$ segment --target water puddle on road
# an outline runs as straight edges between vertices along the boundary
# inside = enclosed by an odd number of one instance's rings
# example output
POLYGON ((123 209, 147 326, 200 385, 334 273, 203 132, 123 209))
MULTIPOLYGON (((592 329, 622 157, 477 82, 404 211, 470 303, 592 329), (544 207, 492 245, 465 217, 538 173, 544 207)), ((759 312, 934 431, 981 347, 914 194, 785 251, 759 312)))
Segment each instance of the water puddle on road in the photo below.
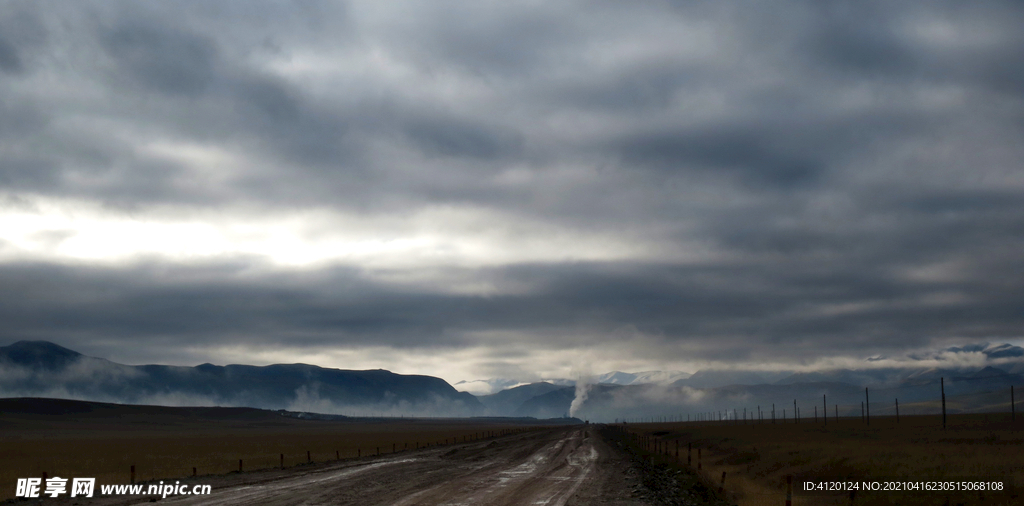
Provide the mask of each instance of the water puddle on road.
POLYGON ((506 486, 509 481, 520 479, 523 477, 535 474, 538 468, 549 460, 549 455, 537 453, 531 456, 529 460, 513 468, 499 472, 497 478, 499 487, 506 486))

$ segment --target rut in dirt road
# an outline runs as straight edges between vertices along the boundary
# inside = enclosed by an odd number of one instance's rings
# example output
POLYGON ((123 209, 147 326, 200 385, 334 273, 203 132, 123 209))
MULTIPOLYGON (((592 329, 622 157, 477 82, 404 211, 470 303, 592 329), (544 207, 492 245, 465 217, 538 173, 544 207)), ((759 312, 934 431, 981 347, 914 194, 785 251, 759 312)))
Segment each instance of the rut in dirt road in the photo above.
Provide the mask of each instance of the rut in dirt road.
POLYGON ((512 459, 499 466, 487 466, 458 478, 412 494, 395 503, 395 506, 409 506, 426 504, 477 505, 511 506, 521 504, 563 506, 593 471, 599 453, 581 428, 565 434, 562 439, 546 444, 524 459, 512 459))

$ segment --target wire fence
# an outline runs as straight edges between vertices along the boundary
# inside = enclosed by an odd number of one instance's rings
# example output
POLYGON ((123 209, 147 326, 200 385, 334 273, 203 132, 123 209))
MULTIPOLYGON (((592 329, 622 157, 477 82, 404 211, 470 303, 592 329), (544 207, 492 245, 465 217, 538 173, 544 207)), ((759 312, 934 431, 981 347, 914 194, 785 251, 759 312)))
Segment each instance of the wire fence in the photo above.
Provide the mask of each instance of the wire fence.
MULTIPOLYGON (((789 402, 781 402, 777 399, 751 403, 745 406, 676 412, 647 416, 616 418, 614 423, 666 423, 673 422, 708 423, 800 423, 813 422, 827 425, 830 420, 834 423, 842 419, 859 418, 866 424, 870 424, 872 415, 894 417, 898 423, 900 416, 931 415, 941 414, 943 427, 947 422, 947 413, 1006 413, 1013 422, 1016 418, 1016 397, 1014 384, 1001 391, 970 389, 972 382, 991 380, 991 378, 957 378, 953 384, 948 384, 943 376, 933 381, 923 381, 910 387, 894 388, 881 388, 872 393, 871 387, 864 387, 860 403, 850 402, 850 392, 835 396, 842 400, 830 402, 828 393, 822 393, 819 398, 794 398, 789 402), (954 409, 949 409, 947 405, 948 389, 957 395, 954 409), (901 407, 900 392, 907 394, 901 407)), ((777 394, 765 397, 778 398, 777 394)))

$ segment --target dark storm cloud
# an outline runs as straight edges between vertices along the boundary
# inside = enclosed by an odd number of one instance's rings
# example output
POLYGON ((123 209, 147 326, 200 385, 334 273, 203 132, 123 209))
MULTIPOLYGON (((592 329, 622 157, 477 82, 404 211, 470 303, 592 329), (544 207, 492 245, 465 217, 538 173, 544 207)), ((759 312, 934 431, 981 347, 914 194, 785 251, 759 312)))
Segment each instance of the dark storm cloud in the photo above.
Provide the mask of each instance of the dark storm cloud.
POLYGON ((0 35, 0 70, 9 73, 16 73, 22 71, 22 63, 15 47, 5 38, 0 35))
POLYGON ((215 80, 216 48, 213 41, 205 37, 159 26, 130 26, 121 26, 101 35, 101 43, 108 54, 114 58, 122 71, 129 75, 145 88, 168 94, 194 96, 202 94, 215 80))
POLYGON ((267 142, 274 152, 295 171, 308 171, 315 175, 323 176, 323 170, 352 170, 358 168, 361 161, 362 151, 346 137, 358 122, 358 111, 341 111, 322 107, 303 95, 301 91, 270 76, 254 74, 240 77, 235 84, 236 96, 227 98, 234 101, 241 112, 239 120, 244 121, 250 134, 267 142))
MULTIPOLYGON (((366 273, 350 269, 333 269, 310 274, 277 274, 254 279, 243 274, 248 263, 183 268, 156 264, 128 269, 77 269, 41 264, 8 266, 0 272, 4 286, 2 312, 5 340, 52 339, 74 349, 96 350, 120 342, 147 343, 139 359, 180 347, 215 343, 302 348, 346 348, 374 346, 427 350, 439 347, 508 344, 480 341, 475 332, 499 331, 516 333, 519 345, 554 350, 581 340, 592 347, 628 339, 624 329, 659 338, 668 347, 660 353, 682 360, 687 352, 671 345, 713 339, 717 345, 706 357, 749 359, 815 358, 822 352, 815 346, 825 341, 834 353, 857 353, 867 347, 873 350, 925 346, 934 338, 984 339, 1024 324, 1018 302, 1024 294, 1020 276, 975 283, 912 282, 894 276, 887 265, 847 265, 847 270, 831 269, 798 257, 766 266, 690 266, 622 263, 528 264, 478 271, 480 277, 527 283, 534 287, 527 293, 484 297, 405 289, 372 280, 366 273), (953 300, 930 301, 928 296, 953 292, 959 296, 953 300), (779 343, 804 344, 806 348, 778 347, 779 343), (895 332, 901 337, 898 343, 884 343, 895 332)), ((975 280, 1013 271, 997 264, 990 273, 974 273, 975 280)))
POLYGON ((32 105, 19 103, 0 99, 0 137, 24 140, 26 136, 37 134, 46 126, 48 118, 40 109, 32 105))
MULTIPOLYGON (((472 239, 522 223, 523 250, 570 233, 601 235, 661 254, 604 261, 573 260, 578 251, 484 267, 425 266, 453 279, 473 279, 499 287, 492 296, 456 295, 445 282, 410 289, 360 265, 325 267, 311 275, 276 270, 251 257, 203 267, 190 261, 157 260, 103 268, 19 258, 0 265, 1 339, 54 339, 72 348, 95 343, 254 343, 317 347, 388 345, 398 347, 489 345, 478 334, 505 330, 525 344, 554 348, 628 340, 628 328, 664 343, 666 356, 685 358, 683 344, 715 342, 702 358, 774 357, 779 343, 801 343, 807 357, 833 352, 864 353, 926 345, 932 340, 1020 338, 1022 269, 1024 129, 1024 9, 1016 2, 861 3, 781 2, 658 2, 513 5, 455 1, 427 4, 202 2, 176 5, 105 2, 23 3, 0 20, 0 191, 13 195, 79 198, 144 214, 154 204, 216 217, 241 205, 273 212, 306 208, 387 217, 407 217, 433 205, 489 211, 508 221, 481 224, 472 239), (242 159, 233 171, 148 154, 147 145, 163 142, 220 147, 242 159), (240 275, 254 265, 261 274, 240 275)), ((64 232, 43 231, 40 241, 60 245, 64 232)))
POLYGON ((1017 28, 1024 20, 1024 7, 1015 2, 989 1, 966 6, 951 2, 928 5, 907 4, 896 6, 882 2, 866 2, 855 4, 821 3, 812 9, 820 23, 804 32, 806 37, 799 40, 807 49, 803 54, 811 64, 831 72, 836 72, 848 79, 889 79, 897 81, 936 82, 965 82, 986 87, 998 92, 1019 92, 1022 81, 1022 58, 1019 49, 1024 43, 1024 37, 1017 28), (924 40, 908 26, 916 23, 934 22, 945 23, 946 34, 934 33, 935 40, 924 40))
POLYGON ((578 14, 577 8, 586 8, 585 3, 519 5, 483 4, 454 1, 425 6, 414 2, 403 4, 403 16, 389 16, 387 28, 394 28, 385 44, 397 52, 432 70, 441 71, 455 70, 494 80, 505 79, 517 80, 529 77, 564 62, 560 57, 566 48, 574 48, 584 34, 582 28, 573 20, 578 14), (411 16, 415 18, 415 24, 407 24, 411 16), (453 18, 463 22, 452 23, 453 18))
POLYGON ((11 2, 5 6, 5 12, 0 14, 0 76, 5 74, 10 77, 17 77, 31 70, 33 66, 27 64, 26 59, 38 56, 40 47, 46 43, 47 33, 35 11, 37 7, 25 2, 11 2))
POLYGON ((348 152, 340 147, 350 122, 342 113, 313 103, 303 90, 267 73, 240 65, 223 57, 217 41, 211 36, 151 20, 122 20, 116 26, 101 28, 99 38, 104 50, 114 59, 121 70, 147 91, 169 95, 171 100, 182 97, 200 100, 185 105, 186 111, 176 129, 193 129, 216 140, 225 140, 244 132, 261 142, 270 142, 282 158, 295 162, 297 167, 314 166, 346 161, 348 152), (207 125, 201 125, 208 117, 203 105, 229 104, 229 115, 207 125))
POLYGON ((847 72, 859 77, 873 78, 880 74, 919 74, 922 55, 917 54, 904 38, 900 36, 896 24, 907 19, 912 15, 897 9, 888 9, 877 3, 867 2, 859 5, 832 3, 823 3, 817 13, 822 21, 810 34, 807 44, 810 56, 817 61, 830 64, 836 69, 847 72), (851 18, 858 21, 851 24, 851 18))
POLYGON ((688 68, 682 65, 667 65, 657 62, 649 62, 620 70, 601 81, 576 82, 561 87, 552 93, 552 99, 570 105, 584 109, 608 110, 626 112, 641 112, 669 106, 675 94, 686 86, 700 80, 702 67, 688 68))
POLYGON ((786 186, 792 186, 813 180, 824 168, 824 164, 816 160, 802 158, 797 154, 789 155, 776 148, 767 133, 746 128, 727 128, 720 131, 701 129, 695 132, 660 132, 650 136, 627 140, 621 150, 624 165, 630 166, 650 164, 665 170, 679 170, 684 171, 703 170, 734 172, 755 183, 786 186))
POLYGON ((490 159, 503 155, 510 155, 521 151, 522 139, 514 132, 504 132, 485 124, 476 124, 455 119, 447 120, 436 118, 425 118, 408 123, 405 129, 407 135, 418 147, 428 154, 442 156, 490 159))

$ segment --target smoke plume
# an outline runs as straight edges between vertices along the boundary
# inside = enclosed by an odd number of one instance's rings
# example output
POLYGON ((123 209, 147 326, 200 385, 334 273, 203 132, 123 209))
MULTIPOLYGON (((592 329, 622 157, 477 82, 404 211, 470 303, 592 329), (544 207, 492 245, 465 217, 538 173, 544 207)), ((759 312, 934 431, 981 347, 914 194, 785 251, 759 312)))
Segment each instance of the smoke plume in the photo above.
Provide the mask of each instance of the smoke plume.
POLYGON ((575 417, 587 399, 590 391, 594 384, 594 376, 587 371, 586 373, 579 373, 577 376, 577 380, 575 386, 575 396, 570 406, 569 414, 571 417, 575 417))

